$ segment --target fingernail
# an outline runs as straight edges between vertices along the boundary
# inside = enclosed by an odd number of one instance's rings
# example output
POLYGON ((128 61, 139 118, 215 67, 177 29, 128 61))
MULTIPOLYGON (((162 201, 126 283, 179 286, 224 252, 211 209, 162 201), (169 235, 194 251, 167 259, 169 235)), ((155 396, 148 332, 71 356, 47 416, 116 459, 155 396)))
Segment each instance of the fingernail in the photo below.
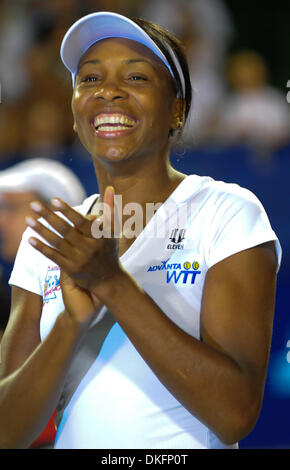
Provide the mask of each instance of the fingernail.
POLYGON ((36 221, 32 218, 28 216, 25 218, 27 224, 30 226, 34 227, 36 225, 36 221))
POLYGON ((37 212, 40 212, 42 210, 42 206, 39 202, 35 201, 34 201, 30 203, 31 208, 37 212))
POLYGON ((28 238, 30 239, 28 240, 31 245, 36 246, 37 244, 36 240, 32 238, 28 238))
POLYGON ((59 207, 63 207, 63 204, 57 199, 53 198, 52 200, 51 198, 51 204, 56 207, 61 208, 59 207))

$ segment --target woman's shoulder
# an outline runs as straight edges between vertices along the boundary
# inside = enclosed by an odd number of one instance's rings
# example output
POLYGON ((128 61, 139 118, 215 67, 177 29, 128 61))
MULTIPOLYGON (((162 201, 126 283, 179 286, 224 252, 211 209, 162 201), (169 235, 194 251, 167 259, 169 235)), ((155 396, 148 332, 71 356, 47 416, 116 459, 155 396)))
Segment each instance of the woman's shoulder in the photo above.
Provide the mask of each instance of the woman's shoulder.
POLYGON ((199 197, 216 206, 217 204, 230 205, 234 203, 246 205, 244 204, 261 204, 256 195, 250 190, 238 184, 239 183, 226 182, 222 180, 217 180, 208 176, 202 176, 193 174, 195 175, 190 175, 186 178, 187 190, 191 195, 193 197, 199 197))

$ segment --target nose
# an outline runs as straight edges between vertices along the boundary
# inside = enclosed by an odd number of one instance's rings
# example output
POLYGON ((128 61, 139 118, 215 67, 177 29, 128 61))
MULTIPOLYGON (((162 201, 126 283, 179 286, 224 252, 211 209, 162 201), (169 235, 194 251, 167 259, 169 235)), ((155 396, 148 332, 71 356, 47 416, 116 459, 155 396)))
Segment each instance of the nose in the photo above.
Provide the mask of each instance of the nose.
POLYGON ((102 83, 102 85, 99 89, 95 91, 94 96, 97 99, 101 99, 107 101, 114 101, 126 99, 128 96, 127 92, 122 88, 121 88, 115 80, 109 80, 107 81, 102 83))

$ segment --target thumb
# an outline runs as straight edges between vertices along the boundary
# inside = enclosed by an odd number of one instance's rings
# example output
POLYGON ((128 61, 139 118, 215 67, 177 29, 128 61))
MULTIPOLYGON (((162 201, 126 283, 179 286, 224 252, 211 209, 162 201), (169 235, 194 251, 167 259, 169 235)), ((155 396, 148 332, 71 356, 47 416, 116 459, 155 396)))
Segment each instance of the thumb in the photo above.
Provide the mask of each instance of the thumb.
POLYGON ((115 191, 113 187, 114 186, 107 186, 104 193, 104 209, 103 218, 104 236, 108 238, 110 238, 114 236, 114 201, 115 191))
POLYGON ((87 219, 93 222, 94 221, 97 219, 97 216, 93 214, 88 214, 86 217, 87 219))
POLYGON ((104 193, 104 202, 105 206, 104 207, 104 215, 106 215, 106 213, 109 209, 112 217, 114 214, 114 201, 115 191, 113 187, 114 186, 107 186, 104 193))

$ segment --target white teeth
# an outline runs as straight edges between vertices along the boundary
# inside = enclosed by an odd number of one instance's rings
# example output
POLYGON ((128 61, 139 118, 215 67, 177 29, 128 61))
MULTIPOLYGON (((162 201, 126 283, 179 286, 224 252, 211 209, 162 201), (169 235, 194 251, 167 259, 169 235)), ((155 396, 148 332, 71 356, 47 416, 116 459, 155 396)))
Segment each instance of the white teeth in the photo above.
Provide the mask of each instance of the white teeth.
POLYGON ((102 125, 98 127, 98 131, 109 132, 114 132, 124 130, 128 130, 128 126, 113 126, 115 127, 102 125))
POLYGON ((94 126, 97 127, 106 124, 122 124, 128 126, 134 126, 135 122, 126 116, 122 115, 106 115, 108 116, 96 117, 94 120, 94 126))

